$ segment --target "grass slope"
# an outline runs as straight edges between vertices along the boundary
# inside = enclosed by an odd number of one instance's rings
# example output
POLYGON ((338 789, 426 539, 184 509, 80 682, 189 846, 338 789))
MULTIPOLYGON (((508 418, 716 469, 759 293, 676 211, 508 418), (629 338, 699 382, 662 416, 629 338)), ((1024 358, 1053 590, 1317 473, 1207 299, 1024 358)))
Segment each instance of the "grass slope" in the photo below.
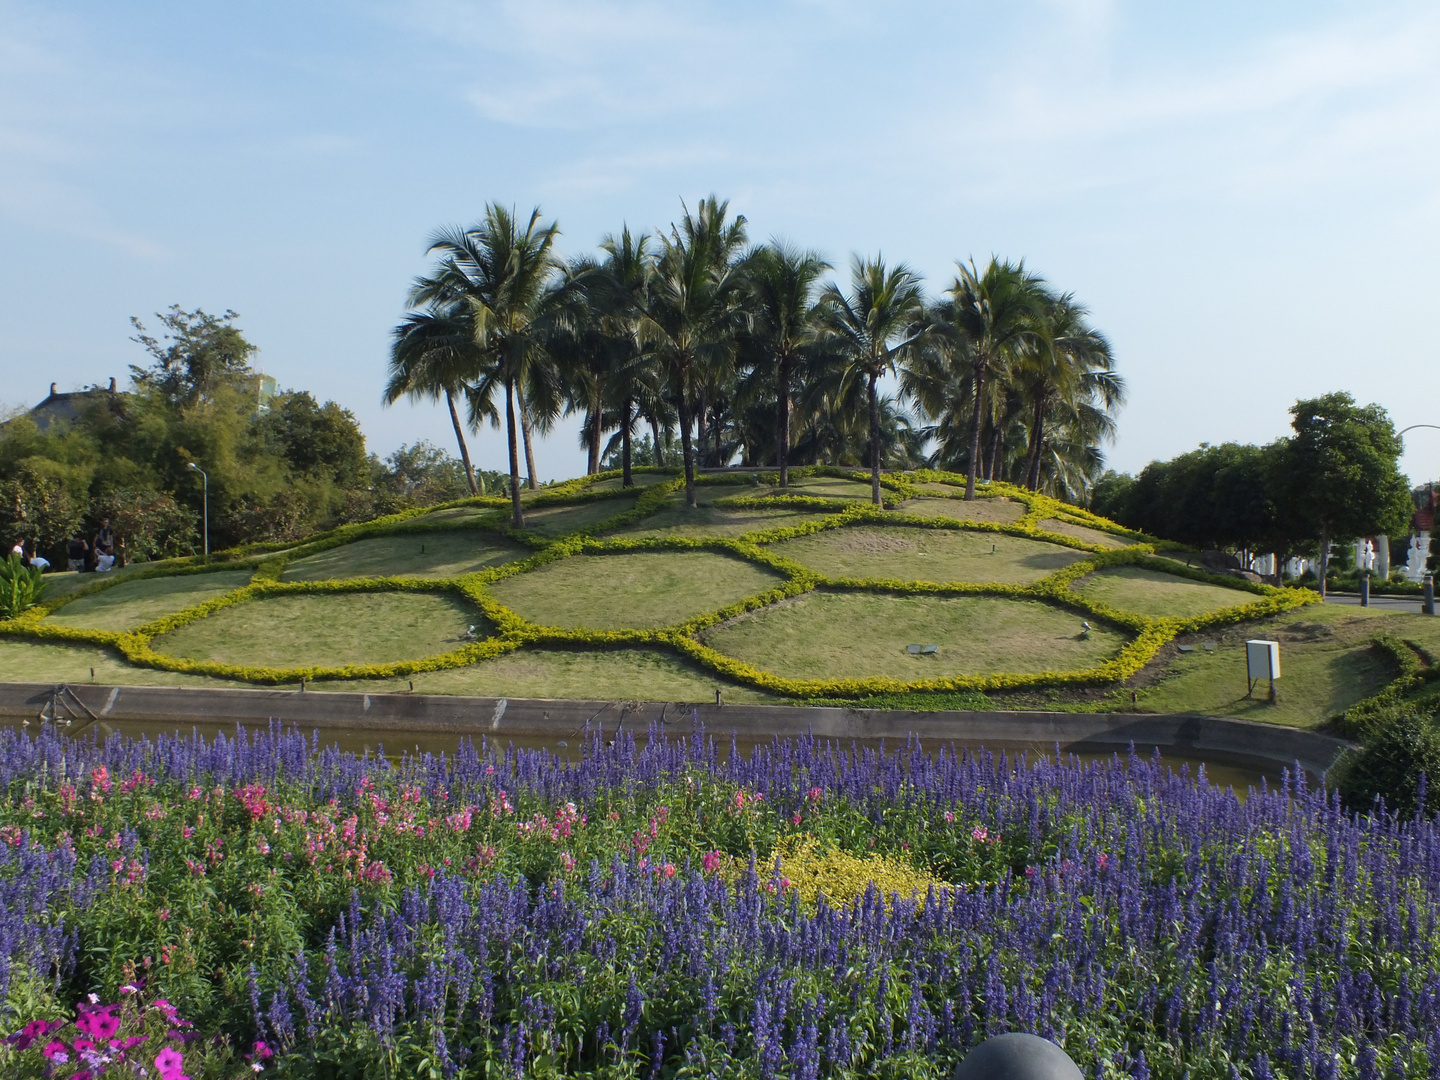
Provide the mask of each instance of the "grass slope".
POLYGON ((703 635, 705 642, 722 652, 781 675, 796 678, 837 678, 878 675, 918 680, 950 675, 1082 669, 1112 657, 1127 641, 1122 633, 1101 627, 1081 638, 1079 617, 1045 603, 982 597, 921 597, 822 592, 809 594, 736 618, 703 635), (905 649, 910 644, 939 643, 938 656, 910 656, 905 649))
POLYGON ((630 648, 611 650, 576 650, 530 649, 504 655, 463 668, 421 673, 402 679, 317 682, 312 687, 345 692, 395 692, 407 690, 412 680, 416 693, 483 696, 609 700, 652 700, 682 702, 713 702, 716 689, 721 689, 725 703, 774 703, 785 700, 761 690, 735 684, 663 650, 630 648))
POLYGON ((449 577, 469 573, 529 555, 528 549, 473 530, 370 538, 328 550, 288 563, 282 578, 285 582, 386 576, 449 577))
POLYGON ((920 498, 904 501, 899 508, 902 512, 919 516, 952 518, 958 520, 1007 524, 1016 522, 1026 513, 1026 507, 1018 501, 1004 498, 988 498, 971 500, 936 498, 920 498))
POLYGON ((238 604, 181 627, 155 640, 155 650, 179 657, 261 666, 337 665, 375 663, 428 656, 456 649, 469 625, 477 625, 477 635, 489 630, 483 618, 470 606, 449 595, 421 593, 344 593, 327 595, 272 597, 238 604))
POLYGON ((1084 553, 1044 542, 998 534, 897 527, 864 526, 826 531, 775 544, 773 551, 828 577, 885 579, 939 583, 960 582, 1032 583, 1084 558, 1084 553))
POLYGON ((775 587, 782 579, 768 570, 724 554, 686 551, 573 556, 494 583, 490 591, 501 603, 540 625, 602 629, 649 628, 678 624, 691 617, 775 587))
POLYGON ((1087 576, 1074 590, 1085 596, 1120 610, 1154 616, 1193 616, 1245 604, 1251 599, 1251 594, 1231 588, 1191 580, 1139 567, 1127 566, 1110 568, 1087 576))
POLYGON ((251 577, 250 571, 223 571, 174 577, 159 577, 125 582, 93 595, 80 597, 60 609, 47 620, 58 625, 115 631, 131 629, 144 623, 185 609, 246 585, 251 577))

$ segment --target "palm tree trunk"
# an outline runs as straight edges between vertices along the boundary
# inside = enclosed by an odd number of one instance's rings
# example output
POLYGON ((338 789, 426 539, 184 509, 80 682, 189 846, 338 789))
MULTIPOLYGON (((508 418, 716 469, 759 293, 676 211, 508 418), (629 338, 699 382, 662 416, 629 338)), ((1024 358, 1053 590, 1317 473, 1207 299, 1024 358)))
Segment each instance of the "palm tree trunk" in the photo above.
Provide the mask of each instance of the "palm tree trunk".
POLYGON ((524 528, 524 519, 520 493, 519 464, 514 403, 514 386, 512 380, 507 380, 505 385, 506 393, 506 421, 512 509, 512 525, 516 528, 524 528))
POLYGON ((703 468, 706 464, 707 444, 707 418, 706 397, 702 389, 698 396, 698 406, 696 438, 695 442, 698 446, 698 465, 703 468))
POLYGON ((877 387, 878 372, 871 372, 868 381, 868 400, 869 414, 872 502, 876 507, 882 505, 880 490, 880 426, 877 387))
POLYGON ((587 475, 594 475, 600 471, 600 452, 603 418, 600 403, 597 399, 593 404, 590 416, 588 448, 587 475))
POLYGON ((657 467, 664 468, 666 464, 665 454, 661 440, 661 431, 657 415, 653 413, 649 417, 649 425, 651 429, 656 463, 657 467))
POLYGON ((1002 426, 992 421, 991 447, 986 474, 987 482, 993 482, 996 478, 998 472, 1003 479, 1002 461, 1004 438, 1004 430, 1002 426))
POLYGON ((979 465, 985 365, 977 362, 974 377, 975 388, 972 419, 969 459, 967 465, 967 478, 965 500, 972 501, 975 497, 976 476, 979 465))
POLYGON ((1044 433, 1045 395, 1039 395, 1036 401, 1030 437, 1026 483, 1027 488, 1032 491, 1038 490, 1040 466, 1044 433))
POLYGON ((537 489, 536 469, 533 449, 532 436, 533 426, 525 398, 522 393, 519 397, 519 407, 524 447, 527 469, 527 487, 531 490, 537 489))
MULTIPOLYGON (((683 390, 679 397, 679 419, 685 480, 686 502, 687 506, 693 508, 698 506, 695 491, 695 467, 694 450, 691 438, 691 419, 689 403, 683 390)), ((684 386, 683 378, 679 385, 684 386)))
POLYGON ((789 359, 782 359, 777 370, 777 416, 776 420, 777 450, 776 456, 779 475, 779 486, 782 490, 788 487, 788 457, 790 417, 789 396, 789 359))
POLYGON ((451 391, 447 388, 445 396, 458 444, 461 458, 469 488, 473 496, 479 493, 466 441, 463 435, 463 429, 456 409, 451 391))
POLYGON ((622 426, 621 432, 622 442, 622 488, 629 488, 633 486, 632 465, 632 447, 633 397, 627 396, 623 403, 622 426))

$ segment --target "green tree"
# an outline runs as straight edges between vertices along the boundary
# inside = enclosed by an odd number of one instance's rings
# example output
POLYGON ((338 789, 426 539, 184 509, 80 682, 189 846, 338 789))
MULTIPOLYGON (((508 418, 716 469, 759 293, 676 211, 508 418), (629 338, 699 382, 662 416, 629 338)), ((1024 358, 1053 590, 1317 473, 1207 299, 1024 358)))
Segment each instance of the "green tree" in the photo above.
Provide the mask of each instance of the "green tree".
POLYGON ((830 284, 821 295, 819 317, 825 346, 834 350, 845 372, 845 382, 864 384, 869 423, 869 458, 873 505, 881 505, 880 474, 882 453, 880 404, 877 383, 883 375, 895 373, 898 360, 925 331, 914 329, 924 310, 920 278, 903 263, 887 270, 883 259, 864 260, 857 257, 852 264, 851 294, 847 296, 837 285, 830 284))
POLYGON ((433 310, 409 313, 393 333, 389 374, 383 397, 385 405, 392 405, 402 397, 435 400, 443 396, 453 427, 470 493, 479 494, 474 470, 455 400, 456 395, 463 394, 467 377, 479 367, 479 360, 468 318, 445 311, 433 310))
POLYGON ((105 519, 109 520, 117 538, 116 554, 120 566, 131 560, 140 561, 191 554, 195 550, 199 521, 195 512, 178 503, 171 495, 148 488, 114 489, 91 501, 89 519, 96 524, 105 519))
POLYGON ((1032 339, 1031 347, 1022 351, 1013 382, 1031 413, 1025 486, 1033 491, 1040 489, 1042 464, 1046 451, 1047 424, 1085 430, 1090 442, 1114 436, 1113 411, 1124 402, 1125 382, 1115 373, 1114 358, 1107 339, 1087 323, 1086 310, 1075 302, 1071 293, 1045 299, 1042 332, 1032 339))
POLYGON ((653 351, 665 369, 668 395, 678 409, 688 506, 697 507, 695 488, 696 455, 692 434, 694 396, 700 385, 718 369, 725 369, 733 360, 736 338, 744 323, 742 301, 745 281, 737 262, 746 240, 744 216, 729 217, 728 204, 713 195, 701 202, 693 214, 686 208, 683 218, 662 240, 654 277, 647 295, 638 303, 638 339, 653 351))
POLYGON ((164 328, 160 340, 150 335, 137 317, 130 318, 136 334, 131 340, 141 344, 154 360, 150 368, 130 367, 135 383, 156 388, 177 404, 210 398, 223 383, 249 373, 249 360, 257 350, 233 324, 239 314, 230 309, 220 316, 211 316, 199 308, 188 313, 178 305, 173 305, 164 313, 155 313, 164 328))
POLYGON ((951 340, 956 345, 951 354, 959 361, 968 360, 974 384, 965 499, 973 501, 980 458, 982 418, 985 414, 987 381, 992 372, 1005 368, 1023 347, 1034 347, 1043 342, 1046 295, 1043 279, 1027 271, 1023 261, 1014 264, 992 258, 983 273, 977 270, 974 262, 957 264, 959 273, 947 293, 948 303, 941 307, 942 318, 934 325, 938 335, 951 340))
POLYGON ((1319 543, 1320 561, 1319 587, 1323 596, 1331 540, 1402 532, 1413 511, 1408 484, 1397 466, 1402 447, 1386 411, 1378 405, 1357 406, 1351 395, 1342 392, 1297 402, 1291 409, 1293 431, 1280 473, 1283 514, 1294 536, 1319 543))
POLYGON ((8 539, 29 541, 36 552, 51 552, 51 562, 63 567, 59 553, 70 536, 80 528, 84 508, 58 480, 38 469, 35 459, 28 459, 13 478, 0 483, 0 527, 8 539))
POLYGON ((788 458, 792 440, 791 415, 797 374, 814 356, 820 327, 816 302, 817 286, 821 275, 832 267, 814 251, 804 250, 774 239, 769 244, 756 250, 745 262, 749 291, 748 304, 752 321, 746 341, 750 371, 772 375, 775 412, 774 429, 775 460, 781 489, 788 487, 788 458))
POLYGON ((308 391, 290 391, 272 399, 269 410, 258 421, 258 427, 263 437, 271 441, 294 474, 330 480, 342 487, 356 486, 364 482, 368 475, 368 466, 363 435, 353 414, 332 401, 320 405, 308 391))
POLYGON ((441 264, 433 273, 416 281, 411 291, 411 306, 442 311, 446 316, 465 320, 473 348, 474 367, 466 377, 472 424, 481 416, 495 415, 494 395, 503 388, 505 426, 507 435, 513 526, 523 527, 515 395, 540 385, 535 369, 550 362, 546 344, 564 305, 550 283, 560 268, 552 251, 558 230, 554 223, 542 224, 538 206, 523 227, 511 212, 496 204, 488 204, 483 220, 466 229, 443 230, 432 238, 428 251, 439 256, 441 264))

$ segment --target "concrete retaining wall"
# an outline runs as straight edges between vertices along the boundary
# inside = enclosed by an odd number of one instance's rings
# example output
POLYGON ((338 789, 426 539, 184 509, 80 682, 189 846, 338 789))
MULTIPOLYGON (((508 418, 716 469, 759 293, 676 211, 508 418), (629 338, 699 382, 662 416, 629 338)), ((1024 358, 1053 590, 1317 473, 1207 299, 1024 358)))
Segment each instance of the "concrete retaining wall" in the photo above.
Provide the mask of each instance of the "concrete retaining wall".
POLYGON ((1198 715, 1094 714, 1030 712, 920 712, 787 706, 485 698, 436 695, 311 692, 286 689, 215 689, 71 684, 62 690, 51 684, 0 683, 0 717, 35 719, 43 713, 73 719, 74 726, 107 720, 161 723, 263 724, 274 718, 306 728, 569 739, 588 722, 611 732, 620 726, 640 733, 656 722, 674 734, 688 734, 697 720, 714 736, 725 739, 732 732, 747 740, 812 733, 818 737, 845 740, 904 739, 909 733, 930 740, 1001 750, 1124 751, 1131 743, 1147 754, 1151 749, 1272 772, 1298 764, 1313 776, 1322 776, 1348 744, 1338 739, 1292 728, 1198 715))

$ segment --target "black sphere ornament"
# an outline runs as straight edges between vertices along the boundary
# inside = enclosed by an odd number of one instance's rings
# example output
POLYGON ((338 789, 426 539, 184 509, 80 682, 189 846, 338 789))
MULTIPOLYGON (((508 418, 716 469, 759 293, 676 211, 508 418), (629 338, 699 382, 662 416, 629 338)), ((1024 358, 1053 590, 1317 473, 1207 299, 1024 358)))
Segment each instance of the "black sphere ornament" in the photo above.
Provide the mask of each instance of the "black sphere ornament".
POLYGON ((1058 1045, 1036 1035, 1016 1032, 994 1036, 972 1050, 956 1067, 952 1080, 1084 1080, 1080 1070, 1058 1045))

